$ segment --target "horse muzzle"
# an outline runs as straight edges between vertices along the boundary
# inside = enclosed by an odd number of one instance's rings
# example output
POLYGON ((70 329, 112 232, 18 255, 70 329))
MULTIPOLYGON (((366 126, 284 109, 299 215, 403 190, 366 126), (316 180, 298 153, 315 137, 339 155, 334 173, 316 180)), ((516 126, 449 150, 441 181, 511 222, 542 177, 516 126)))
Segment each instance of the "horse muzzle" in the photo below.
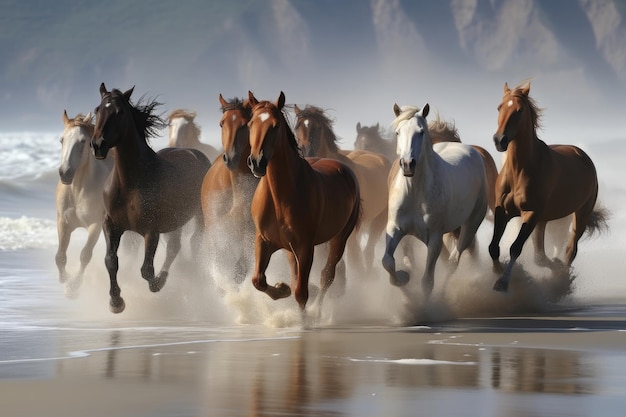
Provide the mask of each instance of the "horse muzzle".
POLYGON ((224 163, 229 170, 236 170, 238 166, 239 160, 238 156, 234 153, 230 154, 226 152, 224 152, 222 157, 224 163))
POLYGON ((267 159, 263 155, 256 157, 249 155, 247 159, 247 164, 252 173, 256 178, 260 178, 265 176, 267 168, 267 159))
POLYGON ((415 159, 411 157, 412 158, 400 158, 399 160, 399 164, 405 177, 411 177, 415 174, 416 161, 415 159))
POLYGON ((64 185, 68 185, 72 183, 74 176, 75 172, 74 169, 67 169, 59 168, 59 176, 61 181, 64 185))
POLYGON ((507 135, 506 134, 502 134, 496 133, 493 137, 494 143, 497 151, 501 152, 505 152, 507 149, 510 141, 507 135))
POLYGON ((107 155, 109 148, 109 147, 106 141, 102 138, 98 139, 92 139, 90 143, 94 153, 95 158, 98 159, 105 159, 107 155))

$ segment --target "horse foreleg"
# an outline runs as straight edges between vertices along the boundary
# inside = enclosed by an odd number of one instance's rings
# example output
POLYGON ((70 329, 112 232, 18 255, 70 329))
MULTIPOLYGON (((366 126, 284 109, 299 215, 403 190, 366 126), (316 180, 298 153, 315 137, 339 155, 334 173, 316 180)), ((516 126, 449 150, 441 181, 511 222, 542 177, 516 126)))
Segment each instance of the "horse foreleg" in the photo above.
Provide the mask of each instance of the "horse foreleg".
POLYGON ((375 249, 382 235, 386 225, 387 217, 387 212, 383 211, 377 216, 373 220, 370 224, 368 231, 368 236, 365 248, 364 249, 363 254, 366 270, 371 270, 375 256, 375 249))
POLYGON ((110 280, 110 311, 114 313, 121 313, 125 308, 125 303, 121 295, 121 290, 117 282, 117 274, 119 266, 117 253, 119 246, 123 230, 113 224, 110 218, 106 217, 103 224, 103 230, 106 242, 106 246, 105 265, 109 274, 110 280))
POLYGON ((66 296, 71 297, 76 297, 82 284, 85 270, 92 258, 94 248, 100 235, 101 225, 93 222, 87 229, 88 233, 87 241, 81 251, 80 258, 80 268, 78 273, 75 278, 69 281, 66 286, 66 296))
POLYGON ((274 244, 269 241, 264 240, 261 236, 257 235, 255 238, 255 269, 252 278, 252 282, 255 288, 260 291, 265 292, 268 296, 274 300, 287 297, 291 294, 291 289, 287 284, 280 282, 272 286, 268 286, 265 273, 272 255, 278 248, 274 244))
POLYGON ((494 219, 494 225, 493 234, 491 242, 489 246, 489 253, 492 259, 493 263, 493 270, 500 273, 502 266, 499 261, 500 252, 500 248, 499 244, 502 237, 506 228, 509 219, 502 206, 498 206, 495 208, 494 219))
POLYGON ((62 223, 57 220, 58 242, 58 248, 55 257, 55 261, 58 269, 59 275, 59 283, 65 283, 68 278, 68 274, 66 269, 67 261, 67 250, 69 246, 72 230, 67 223, 62 223))
POLYGON ((538 222, 536 226, 532 235, 532 238, 535 252, 534 253, 534 260, 537 265, 542 266, 547 266, 551 263, 545 252, 545 233, 547 222, 538 222))
MULTIPOLYGON (((308 286, 310 273, 313 261, 314 253, 314 246, 311 244, 310 246, 306 245, 296 250, 292 249, 292 252, 295 258, 296 275, 294 287, 294 295, 302 313, 304 316, 306 306, 309 296, 309 290, 308 286)), ((327 287, 324 287, 324 283, 322 282, 319 296, 318 296, 317 300, 321 300, 323 297, 327 287)))
POLYGON ((427 244, 427 252, 426 265, 423 277, 422 278, 422 285, 424 296, 427 299, 430 295, 434 287, 434 277, 435 267, 443 246, 443 234, 438 235, 431 233, 430 235, 430 239, 427 244))
POLYGON ((141 269, 141 275, 149 284, 150 291, 157 292, 161 289, 162 285, 159 286, 155 277, 154 266, 154 258, 158 245, 160 236, 159 233, 153 232, 148 232, 144 237, 144 260, 141 269))
POLYGON ((533 218, 533 214, 526 214, 522 217, 523 221, 519 234, 513 243, 510 248, 510 260, 505 270, 499 279, 495 283, 493 289, 502 292, 506 292, 508 289, 511 271, 516 261, 520 255, 524 244, 533 231, 536 224, 533 218))
POLYGON ((404 236, 404 233, 398 228, 393 230, 393 235, 386 234, 386 242, 385 253, 382 260, 383 267, 390 275, 390 281, 392 285, 399 286, 403 286, 407 284, 410 277, 408 272, 403 270, 397 271, 396 268, 396 264, 394 256, 395 251, 398 245, 404 236))
POLYGON ((169 274, 169 270, 174 260, 180 251, 181 245, 182 227, 167 234, 166 239, 166 257, 163 264, 161 270, 158 275, 155 279, 155 285, 159 286, 157 291, 161 289, 164 285, 166 281, 169 274))

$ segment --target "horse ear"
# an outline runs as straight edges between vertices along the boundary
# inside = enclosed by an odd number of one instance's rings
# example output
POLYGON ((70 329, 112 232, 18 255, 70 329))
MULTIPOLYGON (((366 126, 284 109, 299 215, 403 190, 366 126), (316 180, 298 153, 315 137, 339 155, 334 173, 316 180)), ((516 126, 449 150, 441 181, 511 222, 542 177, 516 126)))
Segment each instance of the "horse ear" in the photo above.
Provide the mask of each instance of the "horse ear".
POLYGON ((285 96, 283 91, 281 91, 277 100, 275 103, 275 104, 278 109, 282 109, 284 107, 285 101, 285 96))
POLYGON ((90 111, 83 119, 84 124, 85 123, 89 123, 91 121, 92 117, 92 115, 90 111))
POLYGON ((394 103, 393 108, 394 113, 396 117, 400 115, 401 111, 401 110, 398 104, 396 103, 394 103))
POLYGON ((378 124, 377 122, 376 127, 377 130, 380 129, 379 122, 378 124))
POLYGON ((250 103, 251 106, 256 106, 254 105, 258 104, 258 101, 254 95, 250 90, 248 93, 249 97, 248 99, 250 103))
POLYGON ((123 96, 127 99, 125 100, 129 100, 135 87, 136 86, 134 86, 130 88, 130 89, 123 93, 123 96))
POLYGON ((296 115, 299 115, 300 114, 302 110, 299 108, 297 104, 294 104, 294 111, 296 115))
POLYGON ((102 82, 99 89, 101 96, 103 96, 108 92, 105 86, 104 82, 102 82))
POLYGON ((530 82, 527 82, 521 89, 521 91, 524 96, 528 96, 530 89, 530 82))
POLYGON ((510 89, 507 82, 505 82, 504 87, 504 92, 505 94, 510 92, 510 89))
POLYGON ((69 120, 66 110, 64 110, 62 118, 64 125, 67 125, 69 122, 69 120))
POLYGON ((428 103, 426 103, 422 108, 420 112, 423 118, 425 118, 427 117, 429 113, 430 107, 428 103))
POLYGON ((357 122, 356 129, 357 133, 359 133, 362 127, 361 126, 360 122, 357 122))
POLYGON ((219 95, 219 101, 221 105, 221 107, 226 107, 227 103, 228 104, 224 98, 223 97, 221 93, 219 95))

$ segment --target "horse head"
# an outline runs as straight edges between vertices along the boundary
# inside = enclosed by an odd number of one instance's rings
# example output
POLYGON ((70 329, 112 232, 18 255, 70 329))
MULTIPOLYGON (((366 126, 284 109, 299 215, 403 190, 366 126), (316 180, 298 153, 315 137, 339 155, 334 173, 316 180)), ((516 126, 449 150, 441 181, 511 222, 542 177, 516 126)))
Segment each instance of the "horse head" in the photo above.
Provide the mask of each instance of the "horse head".
POLYGON ((198 144, 201 131, 199 127, 195 122, 196 113, 184 110, 185 109, 176 109, 169 114, 168 121, 169 138, 168 145, 170 147, 193 147, 198 144))
POLYGON ((419 111, 417 107, 411 106, 405 106, 401 108, 396 104, 394 104, 394 113, 397 117, 394 121, 394 128, 397 139, 397 153, 399 157, 399 164, 405 177, 413 177, 417 164, 421 155, 422 147, 425 140, 430 141, 426 119, 429 112, 429 105, 427 102, 419 111))
POLYGON ((248 123, 249 133, 249 138, 251 150, 247 160, 247 164, 254 176, 258 178, 263 177, 266 173, 268 163, 274 153, 279 125, 285 120, 282 112, 285 102, 285 94, 281 91, 279 96, 274 103, 266 100, 259 102, 250 91, 249 94, 249 101, 252 108, 252 112, 250 120, 248 123))
POLYGON ((503 98, 497 108, 498 112, 498 127, 493 137, 494 143, 497 151, 502 152, 506 151, 509 144, 517 134, 523 118, 529 116, 529 112, 523 112, 529 99, 528 95, 530 88, 530 82, 520 88, 510 89, 505 82, 503 98))
POLYGON ((336 137, 332 128, 332 122, 321 108, 316 106, 308 105, 303 109, 300 108, 294 104, 294 110, 296 118, 295 134, 299 147, 304 157, 332 157, 340 150, 336 143, 336 137))
POLYGON ((358 150, 370 150, 377 149, 377 145, 379 145, 380 141, 384 140, 380 135, 380 127, 378 123, 374 126, 362 126, 360 122, 357 122, 356 128, 357 136, 354 143, 354 148, 358 150))
POLYGON ((94 127, 91 121, 92 116, 90 112, 86 115, 79 114, 73 119, 69 118, 65 109, 63 115, 64 130, 60 140, 62 147, 62 159, 59 168, 59 174, 61 182, 66 185, 72 183, 74 176, 82 161, 89 156, 85 152, 87 140, 91 137, 94 127))
POLYGON ((235 98, 227 102, 220 93, 219 98, 223 114, 219 124, 222 132, 223 160, 228 169, 233 170, 237 169, 243 155, 249 155, 250 151, 250 147, 248 123, 251 117, 251 105, 249 100, 243 100, 235 98))
POLYGON ((116 146, 124 132, 128 131, 132 126, 133 121, 129 106, 129 100, 134 88, 133 87, 123 93, 120 90, 114 89, 108 92, 103 82, 100 87, 101 103, 95 108, 96 124, 91 143, 96 159, 104 159, 107 155, 109 149, 116 146))

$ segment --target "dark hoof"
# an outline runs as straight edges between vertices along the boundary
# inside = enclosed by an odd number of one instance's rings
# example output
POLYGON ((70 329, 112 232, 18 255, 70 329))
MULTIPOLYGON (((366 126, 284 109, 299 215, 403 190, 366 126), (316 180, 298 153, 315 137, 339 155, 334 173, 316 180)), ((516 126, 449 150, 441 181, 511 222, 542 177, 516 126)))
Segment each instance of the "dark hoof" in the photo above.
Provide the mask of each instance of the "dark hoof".
POLYGON ((268 296, 269 296, 274 300, 276 300, 289 297, 291 294, 291 290, 289 286, 283 282, 279 282, 273 286, 269 286, 264 290, 268 296))
POLYGON ((390 275, 390 283, 395 286, 400 287, 404 286, 409 282, 410 276, 408 272, 400 270, 401 271, 396 271, 395 275, 390 275))
POLYGON ((149 285, 150 291, 154 292, 158 292, 162 289, 165 284, 167 280, 168 274, 168 272, 164 271, 162 271, 159 275, 149 282, 149 285))
POLYGON ((499 292, 503 292, 504 293, 508 291, 508 282, 505 281, 501 279, 498 279, 495 283, 493 287, 494 290, 499 292))
POLYGON ((110 311, 115 314, 118 314, 124 311, 125 307, 125 303, 123 299, 123 298, 120 297, 116 299, 111 298, 110 303, 110 311))

